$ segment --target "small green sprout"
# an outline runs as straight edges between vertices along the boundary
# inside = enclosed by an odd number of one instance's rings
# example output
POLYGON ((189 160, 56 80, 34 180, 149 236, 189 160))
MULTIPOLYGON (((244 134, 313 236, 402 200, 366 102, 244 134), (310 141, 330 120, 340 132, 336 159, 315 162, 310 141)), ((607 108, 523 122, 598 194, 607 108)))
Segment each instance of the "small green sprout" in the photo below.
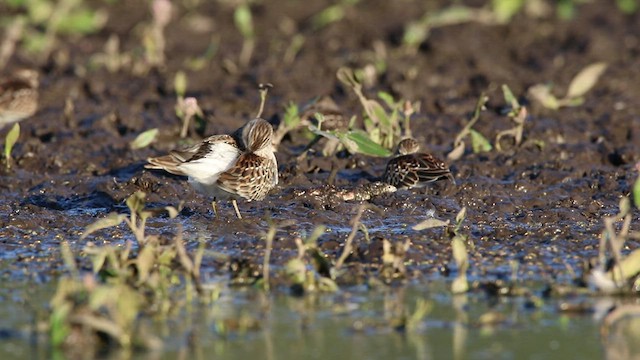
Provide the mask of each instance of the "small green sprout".
POLYGON ((255 32, 253 23, 253 19, 250 7, 247 2, 243 2, 234 10, 234 22, 236 27, 243 37, 243 44, 239 59, 239 64, 244 67, 248 66, 251 60, 255 46, 255 32))
POLYGON ((12 150, 18 139, 20 134, 20 127, 19 123, 15 123, 11 129, 7 134, 5 138, 4 154, 6 161, 6 165, 7 169, 11 167, 12 159, 11 154, 12 150))
POLYGON ((446 156, 450 160, 456 160, 460 158, 464 155, 465 148, 465 144, 464 140, 467 136, 471 137, 472 148, 475 153, 491 150, 491 145, 487 139, 481 134, 472 128, 480 118, 481 111, 485 109, 485 105, 488 100, 486 95, 482 94, 477 103, 472 117, 458 135, 454 141, 454 149, 446 156))
POLYGON ((134 150, 144 148, 150 145, 154 141, 160 131, 156 127, 145 131, 138 135, 130 144, 130 148, 134 150))
POLYGON ((527 115, 527 111, 526 107, 520 105, 518 101, 506 84, 503 84, 502 88, 505 100, 510 109, 508 116, 515 124, 514 128, 502 131, 497 134, 495 141, 496 147, 498 151, 502 151, 500 139, 505 136, 511 136, 514 138, 516 147, 520 145, 523 139, 524 125, 527 115))
POLYGON ((469 267, 469 263, 467 249, 465 244, 467 239, 466 235, 460 234, 461 226, 462 222, 465 220, 466 214, 466 206, 456 215, 456 224, 454 230, 454 236, 451 243, 452 249, 452 256, 457 267, 458 274, 451 285, 451 289, 454 294, 466 293, 469 289, 466 273, 469 267))

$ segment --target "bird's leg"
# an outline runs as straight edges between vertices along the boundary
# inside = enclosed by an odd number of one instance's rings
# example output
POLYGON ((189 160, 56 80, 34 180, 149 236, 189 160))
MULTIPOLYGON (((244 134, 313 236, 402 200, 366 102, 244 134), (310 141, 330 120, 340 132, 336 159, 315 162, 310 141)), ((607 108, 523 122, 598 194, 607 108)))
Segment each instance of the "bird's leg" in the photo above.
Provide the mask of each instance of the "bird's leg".
POLYGON ((236 213, 238 219, 242 219, 242 217, 239 210, 237 203, 238 202, 234 199, 231 200, 236 213))

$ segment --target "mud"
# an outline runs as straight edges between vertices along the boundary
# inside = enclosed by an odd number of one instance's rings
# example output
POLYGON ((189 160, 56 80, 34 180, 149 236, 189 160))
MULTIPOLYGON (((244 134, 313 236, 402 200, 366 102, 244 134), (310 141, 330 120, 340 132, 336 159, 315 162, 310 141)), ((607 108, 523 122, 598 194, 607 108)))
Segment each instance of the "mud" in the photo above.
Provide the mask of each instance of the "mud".
MULTIPOLYGON (((114 73, 91 65, 91 57, 101 51, 110 34, 119 35, 122 51, 142 52, 136 26, 151 19, 144 2, 118 2, 111 6, 107 27, 96 35, 62 41, 48 60, 37 64, 21 49, 5 71, 26 66, 39 68, 42 75, 40 112, 22 123, 22 133, 13 153, 16 162, 10 170, 0 165, 0 254, 5 272, 15 279, 30 277, 46 279, 60 271, 59 242, 67 240, 79 251, 85 244, 78 239, 85 226, 113 211, 126 212, 125 199, 138 189, 147 193, 150 208, 186 203, 176 221, 163 217, 149 221, 148 233, 177 233, 179 223, 191 249, 203 238, 209 250, 230 256, 225 260, 207 256, 204 271, 212 276, 245 271, 259 277, 265 248, 263 238, 271 221, 295 220, 277 232, 271 261, 275 269, 297 254, 294 238, 309 235, 318 224, 328 229, 319 239, 320 248, 330 260, 339 257, 359 206, 368 205, 362 219, 371 242, 360 232, 355 239, 355 251, 345 264, 354 273, 343 282, 362 283, 378 269, 381 237, 398 244, 410 239, 406 265, 409 280, 420 281, 450 276, 450 239, 444 230, 413 231, 412 226, 430 216, 451 221, 464 206, 469 211, 462 231, 469 235, 472 279, 499 279, 512 275, 511 261, 517 261, 521 277, 539 280, 567 280, 580 273, 583 261, 596 257, 603 216, 616 213, 620 197, 627 195, 638 174, 633 165, 640 160, 640 14, 624 15, 603 0, 581 5, 575 19, 566 22, 553 16, 536 18, 520 14, 507 25, 493 26, 471 23, 435 29, 414 54, 401 48, 403 25, 428 9, 421 3, 371 1, 349 6, 344 19, 316 31, 310 18, 327 4, 280 1, 254 5, 257 47, 247 68, 234 66, 243 42, 232 22, 232 7, 218 2, 203 3, 195 10, 180 7, 167 29, 167 66, 139 76, 124 68, 114 73), (463 158, 450 163, 457 185, 438 183, 426 189, 382 194, 366 200, 346 200, 341 194, 375 181, 382 175, 387 160, 343 153, 323 158, 320 143, 303 163, 295 160, 309 140, 297 133, 285 137, 277 152, 281 181, 264 202, 239 203, 244 219, 236 219, 231 206, 223 203, 218 219, 211 212, 210 200, 194 192, 182 178, 142 169, 146 159, 185 144, 178 137, 181 124, 175 113, 174 75, 179 69, 188 71, 187 95, 196 97, 206 114, 206 126, 200 135, 231 132, 253 117, 259 104, 258 82, 273 83, 265 111, 266 118, 277 127, 288 101, 302 104, 319 95, 331 95, 345 114, 361 116, 357 98, 334 77, 339 66, 362 68, 373 63, 380 55, 388 67, 363 89, 370 98, 382 89, 401 99, 423 102, 421 111, 412 117, 412 131, 422 145, 444 159, 483 91, 491 99, 475 129, 492 141, 498 132, 513 126, 501 112, 505 106, 499 86, 506 83, 530 110, 520 147, 504 141, 505 150, 474 154, 469 145, 463 158), (525 89, 535 84, 553 82, 555 94, 563 94, 574 74, 595 61, 607 61, 608 69, 581 106, 554 111, 543 108, 529 98, 525 89), (159 127, 161 137, 148 148, 131 150, 129 144, 140 132, 159 127), (202 70, 188 70, 184 62, 205 52, 213 35, 217 50, 202 70), (305 35, 305 44, 291 63, 282 60, 294 33, 305 35)), ((101 231, 88 239, 96 243, 121 243, 134 237, 124 226, 101 231)), ((631 229, 637 228, 640 215, 636 209, 631 229)), ((638 241, 628 241, 626 251, 639 247, 638 241)))

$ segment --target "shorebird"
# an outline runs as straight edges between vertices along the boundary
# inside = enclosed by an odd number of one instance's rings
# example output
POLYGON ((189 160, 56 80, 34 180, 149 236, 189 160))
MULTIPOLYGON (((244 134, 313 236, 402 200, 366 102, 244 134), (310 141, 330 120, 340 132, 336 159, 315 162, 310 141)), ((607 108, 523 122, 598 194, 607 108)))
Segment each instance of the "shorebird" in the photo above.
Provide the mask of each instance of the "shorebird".
POLYGON ((418 187, 423 187, 430 183, 440 179, 446 178, 450 180, 455 184, 455 180, 447 164, 428 153, 418 153, 420 146, 416 140, 412 138, 408 138, 401 141, 398 145, 397 156, 389 160, 383 177, 383 181, 400 189, 406 189, 418 187))
POLYGON ((161 169, 176 175, 188 176, 190 184, 197 190, 214 198, 212 204, 214 212, 217 217, 216 201, 228 199, 232 201, 237 217, 242 218, 236 200, 242 198, 251 201, 263 200, 271 189, 278 184, 278 175, 277 164, 272 143, 273 133, 273 128, 267 121, 259 118, 250 121, 231 135, 214 135, 185 150, 179 151, 173 151, 168 155, 148 159, 148 164, 144 166, 149 169, 161 169))
POLYGON ((38 106, 38 91, 39 83, 37 71, 28 69, 21 69, 9 76, 0 80, 0 129, 9 124, 20 121, 36 113, 38 106))

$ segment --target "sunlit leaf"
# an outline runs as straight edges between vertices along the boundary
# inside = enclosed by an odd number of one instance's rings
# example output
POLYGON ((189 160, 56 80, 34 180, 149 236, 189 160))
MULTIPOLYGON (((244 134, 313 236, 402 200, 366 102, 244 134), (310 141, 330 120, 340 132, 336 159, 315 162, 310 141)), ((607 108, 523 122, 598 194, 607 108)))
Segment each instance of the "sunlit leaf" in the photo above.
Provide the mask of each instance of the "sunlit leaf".
POLYGON ((487 152, 492 150, 492 146, 490 142, 480 133, 473 129, 470 130, 472 148, 474 153, 487 152))
POLYGON ((187 77, 185 73, 185 72, 180 70, 175 74, 174 81, 174 89, 178 97, 184 97, 186 92, 187 86, 187 77))
POLYGON ((559 101, 551 92, 551 86, 544 84, 538 84, 533 86, 528 89, 529 94, 537 101, 541 103, 545 107, 549 109, 556 110, 560 107, 559 101))
POLYGON ((140 191, 136 191, 136 192, 129 196, 129 197, 126 201, 126 203, 128 207, 132 213, 139 213, 143 211, 145 206, 145 201, 146 195, 144 192, 140 191))
POLYGON ((301 120, 299 114, 299 110, 298 105, 292 102, 291 101, 287 107, 286 106, 284 117, 284 123, 287 128, 294 128, 299 124, 301 120))
POLYGON ((80 239, 81 240, 85 239, 87 236, 96 231, 107 228, 116 226, 122 223, 126 219, 126 215, 113 212, 106 217, 95 222, 86 227, 80 239))
POLYGON ((15 123, 11 130, 7 134, 5 138, 5 143, 4 152, 5 158, 8 164, 11 158, 11 154, 12 150, 18 139, 20 134, 20 127, 19 123, 15 123))
POLYGON ((444 221, 437 219, 433 218, 429 218, 413 226, 413 230, 419 231, 431 228, 448 226, 449 222, 450 221, 444 221))
POLYGON ((146 281, 149 275, 151 269, 153 268, 155 260, 154 247, 152 246, 145 246, 138 254, 136 261, 139 282, 141 283, 146 281))
POLYGON ((506 23, 521 9, 524 4, 524 0, 493 0, 492 5, 493 11, 499 23, 506 23))
POLYGON ((588 92, 596 83, 607 67, 607 64, 603 62, 599 62, 587 66, 576 75, 571 82, 566 97, 569 98, 577 98, 582 96, 588 92))
POLYGON ((57 25, 57 30, 62 33, 73 34, 88 34, 93 33, 101 29, 108 19, 108 13, 104 11, 98 11, 86 9, 80 9, 68 14, 57 25))
POLYGON ((355 144, 356 148, 355 147, 356 152, 371 156, 382 157, 387 157, 392 155, 391 151, 379 145, 370 139, 367 133, 361 130, 354 130, 346 133, 339 138, 347 148, 346 140, 355 144))
POLYGON ((252 39, 254 36, 254 32, 252 14, 249 6, 246 2, 239 5, 236 9, 234 13, 234 21, 237 28, 245 39, 252 39))
POLYGON ((130 145, 132 149, 140 149, 145 147, 152 143, 158 135, 159 131, 157 128, 153 128, 142 133, 138 135, 134 141, 132 141, 130 145))
POLYGON ((380 99, 384 101, 389 108, 393 108, 396 107, 396 102, 392 95, 386 92, 382 91, 380 91, 379 93, 378 91, 378 96, 380 99))
POLYGON ((510 88, 505 84, 503 84, 502 87, 503 94, 505 101, 512 109, 516 109, 520 108, 520 105, 517 99, 513 94, 510 88))
POLYGON ((345 13, 344 8, 342 4, 335 4, 327 7, 317 14, 313 16, 312 20, 313 26, 317 29, 319 29, 340 20, 344 17, 345 13))

